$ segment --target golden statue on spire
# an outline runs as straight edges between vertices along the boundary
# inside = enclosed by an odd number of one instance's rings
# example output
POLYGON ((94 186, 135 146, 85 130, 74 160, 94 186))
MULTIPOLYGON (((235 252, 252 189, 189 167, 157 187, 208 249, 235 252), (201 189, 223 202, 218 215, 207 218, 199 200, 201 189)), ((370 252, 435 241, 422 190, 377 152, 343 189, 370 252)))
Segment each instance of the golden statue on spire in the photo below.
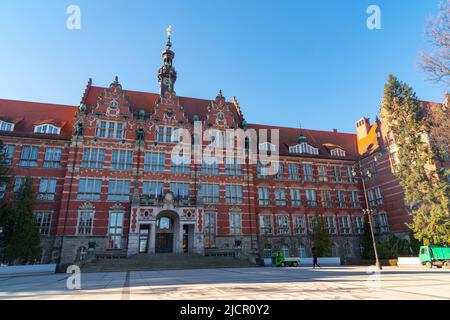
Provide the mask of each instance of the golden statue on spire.
POLYGON ((171 25, 169 25, 167 29, 166 28, 166 32, 169 39, 170 38, 172 34, 172 32, 173 30, 171 25))

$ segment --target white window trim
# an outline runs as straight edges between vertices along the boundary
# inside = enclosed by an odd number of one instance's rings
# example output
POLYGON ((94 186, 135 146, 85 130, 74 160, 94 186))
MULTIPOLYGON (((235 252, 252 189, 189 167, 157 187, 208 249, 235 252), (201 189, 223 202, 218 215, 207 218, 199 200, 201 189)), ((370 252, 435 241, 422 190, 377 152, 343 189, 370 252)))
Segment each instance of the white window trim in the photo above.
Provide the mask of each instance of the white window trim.
POLYGON ((346 156, 346 151, 340 148, 335 148, 330 151, 331 155, 331 156, 344 157, 346 156))
POLYGON ((290 153, 303 154, 308 154, 319 155, 319 149, 312 146, 305 142, 303 143, 302 143, 292 146, 289 147, 289 151, 290 153))
POLYGON ((34 133, 51 134, 55 134, 59 135, 61 131, 61 128, 51 124, 43 124, 39 125, 35 125, 34 129, 34 133), (56 129, 56 133, 54 133, 48 132, 50 128, 55 129, 56 129), (42 128, 46 127, 46 129, 44 132, 40 132, 40 129, 44 129, 42 128))
POLYGON ((259 146, 259 150, 264 151, 266 151, 275 152, 277 148, 276 149, 276 145, 269 142, 264 142, 257 145, 259 146))
POLYGON ((76 229, 76 235, 81 236, 92 236, 93 234, 94 225, 95 217, 95 211, 91 209, 80 209, 82 210, 78 210, 77 224, 76 229), (88 212, 92 213, 92 222, 89 235, 85 233, 81 234, 79 233, 80 221, 81 213, 83 212, 88 212))
POLYGON ((5 131, 10 132, 14 131, 15 124, 13 123, 8 122, 6 121, 0 120, 0 128, 3 126, 7 126, 9 125, 11 126, 10 130, 2 130, 0 129, 0 131, 5 131))

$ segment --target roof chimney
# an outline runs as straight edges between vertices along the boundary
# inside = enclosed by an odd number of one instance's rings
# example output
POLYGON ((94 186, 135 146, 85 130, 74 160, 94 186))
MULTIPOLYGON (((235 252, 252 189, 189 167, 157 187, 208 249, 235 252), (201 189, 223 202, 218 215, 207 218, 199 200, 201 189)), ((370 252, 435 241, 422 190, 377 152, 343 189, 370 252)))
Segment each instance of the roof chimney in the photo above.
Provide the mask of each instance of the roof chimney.
POLYGON ((370 123, 370 119, 365 117, 356 122, 357 134, 357 139, 360 140, 366 137, 371 127, 370 123))

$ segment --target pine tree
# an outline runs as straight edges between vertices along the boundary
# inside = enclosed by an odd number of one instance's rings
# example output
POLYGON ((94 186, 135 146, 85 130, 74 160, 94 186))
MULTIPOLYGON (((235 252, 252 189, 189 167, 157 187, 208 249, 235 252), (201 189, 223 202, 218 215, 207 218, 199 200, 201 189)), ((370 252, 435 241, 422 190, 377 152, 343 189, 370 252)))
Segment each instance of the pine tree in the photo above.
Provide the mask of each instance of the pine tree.
POLYGON ((410 205, 413 221, 408 225, 418 240, 436 244, 450 243, 449 195, 450 191, 449 183, 439 175, 435 164, 436 155, 428 142, 427 130, 425 124, 427 112, 416 96, 412 88, 390 75, 384 89, 384 96, 382 102, 382 114, 385 118, 389 129, 392 133, 393 137, 398 148, 398 164, 394 172, 403 187, 405 194, 405 198, 410 205))
POLYGON ((4 253, 6 262, 12 264, 22 264, 33 263, 41 258, 40 235, 35 222, 34 212, 35 196, 30 178, 26 178, 24 182, 11 204, 7 206, 2 218, 4 227, 5 237, 5 248, 4 253))
POLYGON ((312 235, 311 239, 316 252, 317 256, 322 257, 331 256, 331 240, 329 234, 324 225, 323 218, 319 216, 316 217, 316 222, 314 226, 312 235))

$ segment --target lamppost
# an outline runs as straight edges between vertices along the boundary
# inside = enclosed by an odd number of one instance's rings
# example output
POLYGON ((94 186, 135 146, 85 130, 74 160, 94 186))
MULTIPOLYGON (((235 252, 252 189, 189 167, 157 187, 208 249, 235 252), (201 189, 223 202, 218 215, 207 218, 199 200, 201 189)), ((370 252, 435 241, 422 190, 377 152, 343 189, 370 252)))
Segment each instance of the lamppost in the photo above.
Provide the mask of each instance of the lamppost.
MULTIPOLYGON (((382 266, 378 256, 377 248, 374 231, 373 227, 373 223, 372 216, 375 210, 370 208, 365 184, 364 177, 361 166, 360 162, 358 161, 357 165, 354 166, 352 172, 353 176, 356 178, 357 174, 356 170, 358 170, 361 177, 362 182, 365 201, 366 207, 366 209, 363 209, 363 214, 368 216, 368 220, 371 232, 372 239, 375 258, 376 260, 376 267, 380 270, 382 270, 382 266)), ((367 169, 366 174, 369 178, 370 178, 372 174, 371 173, 369 169, 367 169)))

